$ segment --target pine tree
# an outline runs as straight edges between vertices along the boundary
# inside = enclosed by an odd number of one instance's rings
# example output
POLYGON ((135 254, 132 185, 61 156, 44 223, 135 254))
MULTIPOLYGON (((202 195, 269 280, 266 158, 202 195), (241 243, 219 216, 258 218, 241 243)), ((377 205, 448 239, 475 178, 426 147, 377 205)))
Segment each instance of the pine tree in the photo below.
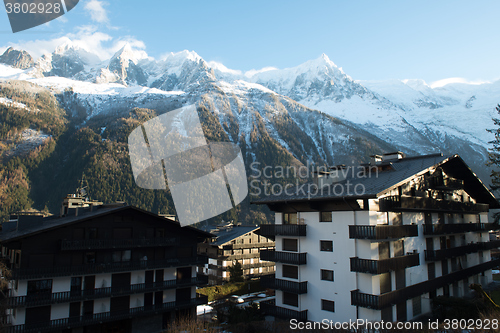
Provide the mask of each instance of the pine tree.
POLYGON ((241 264, 236 260, 234 264, 230 267, 228 268, 230 275, 230 282, 242 282, 244 281, 243 274, 243 270, 241 264))
MULTIPOLYGON (((493 121, 496 127, 495 129, 488 129, 488 132, 493 133, 495 137, 495 140, 489 142, 492 146, 492 148, 489 148, 489 160, 488 165, 493 167, 491 174, 491 187, 492 191, 498 191, 500 188, 500 126, 500 118, 492 118, 493 121)), ((500 213, 494 213, 495 223, 499 224, 500 219, 500 213)), ((500 115, 500 104, 498 104, 496 110, 500 115)))

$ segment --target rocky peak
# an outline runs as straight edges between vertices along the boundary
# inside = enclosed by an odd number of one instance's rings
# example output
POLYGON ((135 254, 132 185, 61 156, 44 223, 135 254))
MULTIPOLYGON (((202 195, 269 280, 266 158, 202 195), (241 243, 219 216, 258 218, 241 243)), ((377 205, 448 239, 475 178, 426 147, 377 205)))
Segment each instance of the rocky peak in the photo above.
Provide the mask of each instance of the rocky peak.
POLYGON ((30 54, 24 50, 22 51, 16 50, 10 47, 0 56, 0 62, 11 66, 17 68, 22 69, 26 69, 31 67, 34 65, 34 61, 30 54))

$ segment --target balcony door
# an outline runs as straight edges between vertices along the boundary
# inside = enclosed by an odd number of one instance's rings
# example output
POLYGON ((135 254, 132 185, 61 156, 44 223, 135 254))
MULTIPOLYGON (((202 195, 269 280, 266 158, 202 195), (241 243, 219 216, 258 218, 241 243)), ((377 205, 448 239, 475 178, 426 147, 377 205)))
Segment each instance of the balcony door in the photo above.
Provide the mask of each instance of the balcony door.
POLYGON ((157 271, 156 269, 155 279, 156 285, 160 286, 163 282, 164 280, 164 270, 162 269, 158 269, 157 271))
POLYGON ((379 245, 379 260, 388 259, 390 258, 390 243, 388 242, 380 242, 379 245))
POLYGON ((81 295, 82 285, 82 277, 72 277, 71 279, 70 292, 71 296, 76 296, 81 295))
POLYGON ((91 276, 85 276, 84 279, 84 285, 85 293, 86 295, 90 295, 94 294, 95 290, 95 276, 93 275, 91 276))
POLYGON ((81 302, 72 302, 74 303, 70 303, 69 316, 69 321, 72 322, 77 322, 80 320, 81 310, 81 302))
POLYGON ((25 327, 28 329, 36 329, 37 327, 41 327, 45 325, 50 325, 51 309, 50 304, 49 306, 26 308, 25 315, 25 327))
POLYGON ((191 271, 192 271, 191 267, 184 267, 182 268, 177 268, 176 276, 177 284, 189 283, 191 279, 191 271))
POLYGON ((113 293, 117 293, 121 292, 128 291, 131 289, 131 274, 129 271, 128 273, 124 273, 112 274, 112 291, 113 293))
POLYGON ((182 304, 187 304, 190 302, 191 298, 191 288, 189 287, 187 288, 180 288, 176 290, 176 301, 177 305, 182 304))
POLYGON ((396 305, 397 321, 402 322, 407 321, 407 307, 406 300, 396 305))
POLYGON ((145 283, 147 288, 151 287, 153 286, 154 278, 154 271, 152 270, 150 270, 145 272, 145 283))
POLYGON ((130 305, 130 296, 128 295, 129 296, 113 297, 111 299, 110 304, 110 308, 111 316, 116 315, 126 314, 129 313, 130 305))

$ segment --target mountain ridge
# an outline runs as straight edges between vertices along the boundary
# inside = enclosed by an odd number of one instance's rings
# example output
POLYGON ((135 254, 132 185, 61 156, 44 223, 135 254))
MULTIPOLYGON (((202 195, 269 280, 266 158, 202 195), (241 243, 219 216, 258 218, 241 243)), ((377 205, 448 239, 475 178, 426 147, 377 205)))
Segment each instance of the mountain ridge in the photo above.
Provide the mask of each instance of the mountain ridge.
MULTIPOLYGON (((66 105, 78 105, 78 109, 88 109, 82 123, 97 115, 108 112, 116 112, 130 106, 167 110, 171 107, 200 100, 206 94, 216 96, 239 109, 243 104, 253 108, 272 109, 271 113, 259 111, 271 136, 285 148, 290 146, 271 122, 273 112, 289 112, 292 104, 275 109, 268 97, 274 95, 280 100, 287 98, 306 107, 303 111, 317 110, 324 114, 340 120, 352 127, 370 134, 393 147, 414 154, 441 152, 454 153, 454 146, 463 147, 457 150, 471 163, 481 166, 483 178, 489 172, 481 164, 486 162, 488 143, 493 137, 485 131, 491 118, 495 116, 495 105, 489 96, 500 95, 500 82, 475 86, 454 84, 433 88, 422 80, 362 81, 354 80, 324 54, 317 58, 291 68, 257 71, 252 75, 207 62, 194 51, 184 51, 168 54, 161 60, 154 60, 141 50, 135 50, 127 43, 108 60, 90 61, 84 50, 76 53, 77 47, 70 44, 60 47, 53 54, 43 56, 35 62, 34 67, 13 78, 19 78, 48 87, 64 98, 66 105), (264 95, 265 104, 257 99, 264 95), (65 90, 73 91, 71 97, 65 90), (456 115, 460 115, 460 119, 454 119, 456 115)), ((330 150, 318 149, 325 144, 313 139, 316 152, 310 156, 336 153, 330 150)), ((248 136, 248 124, 250 118, 240 119, 247 131, 236 135, 248 136)), ((334 162, 326 156, 320 156, 323 161, 334 162)), ((211 109, 215 114, 217 103, 213 103, 211 109)), ((223 108, 222 114, 234 112, 223 108)), ((297 151, 293 151, 295 157, 301 154, 297 151)), ((309 138, 313 137, 315 133, 308 133, 309 138)), ((224 120, 219 112, 220 121, 224 120)))

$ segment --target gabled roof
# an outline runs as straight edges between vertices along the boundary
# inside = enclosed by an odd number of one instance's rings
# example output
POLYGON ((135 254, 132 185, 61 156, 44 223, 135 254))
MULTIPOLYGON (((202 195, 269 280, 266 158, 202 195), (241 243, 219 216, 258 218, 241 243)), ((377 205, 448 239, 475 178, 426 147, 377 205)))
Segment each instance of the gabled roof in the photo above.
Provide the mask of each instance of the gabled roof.
POLYGON ((219 232, 215 233, 212 234, 217 237, 216 241, 211 243, 213 245, 218 245, 216 246, 222 245, 250 232, 252 232, 257 230, 261 227, 255 226, 235 226, 228 230, 223 230, 219 232))
POLYGON ((464 190, 480 203, 487 203, 492 208, 500 208, 499 203, 491 192, 457 154, 445 158, 440 154, 409 157, 397 160, 384 161, 383 165, 390 166, 386 171, 367 173, 365 177, 358 177, 358 170, 356 166, 348 171, 345 180, 320 188, 311 183, 287 188, 287 194, 283 189, 282 193, 272 195, 251 202, 255 204, 270 204, 277 203, 332 200, 376 198, 384 193, 405 183, 417 176, 441 166, 446 173, 455 178, 464 180, 464 190))
POLYGON ((67 215, 62 217, 52 216, 43 218, 40 223, 25 229, 16 230, 0 233, 0 241, 12 241, 55 229, 68 226, 76 223, 85 221, 108 215, 114 214, 122 211, 133 210, 142 214, 146 214, 157 219, 162 223, 166 223, 172 226, 187 229, 191 232, 198 234, 198 237, 205 238, 210 238, 214 235, 189 226, 182 227, 179 222, 169 219, 133 206, 128 205, 107 207, 104 205, 102 206, 95 207, 93 211, 89 211, 83 212, 77 216, 73 215, 67 215))

